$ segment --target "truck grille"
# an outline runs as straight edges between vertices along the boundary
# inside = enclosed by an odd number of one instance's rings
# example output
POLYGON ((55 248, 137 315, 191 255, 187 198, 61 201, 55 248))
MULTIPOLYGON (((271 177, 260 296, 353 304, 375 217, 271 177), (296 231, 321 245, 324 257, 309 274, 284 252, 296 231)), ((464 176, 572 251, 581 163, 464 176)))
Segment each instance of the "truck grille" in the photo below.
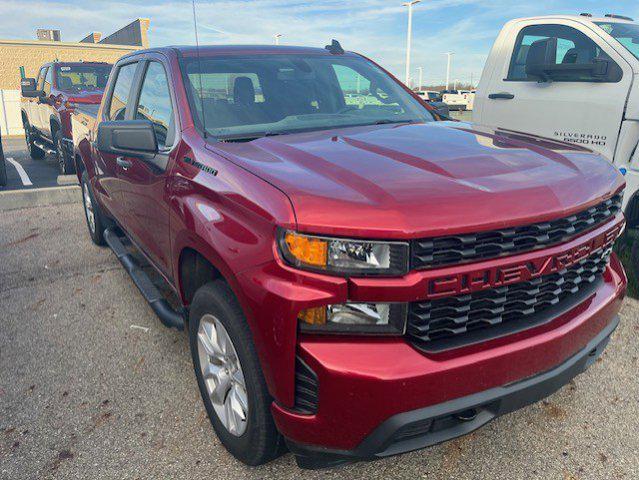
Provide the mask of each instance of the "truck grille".
POLYGON ((411 269, 423 269, 470 262, 499 257, 548 247, 552 245, 565 242, 578 235, 602 224, 617 214, 621 210, 622 192, 601 203, 581 212, 561 219, 524 226, 471 234, 440 237, 428 239, 414 240, 411 245, 411 269))
POLYGON ((313 414, 317 412, 318 402, 318 380, 314 371, 300 358, 296 356, 295 389, 295 403, 294 407, 297 412, 304 414, 313 414))
POLYGON ((527 281, 460 296, 449 297, 430 301, 411 303, 409 307, 407 334, 415 346, 426 351, 438 351, 487 340, 533 327, 547 322, 581 302, 595 288, 605 269, 612 249, 599 251, 569 268, 527 281))

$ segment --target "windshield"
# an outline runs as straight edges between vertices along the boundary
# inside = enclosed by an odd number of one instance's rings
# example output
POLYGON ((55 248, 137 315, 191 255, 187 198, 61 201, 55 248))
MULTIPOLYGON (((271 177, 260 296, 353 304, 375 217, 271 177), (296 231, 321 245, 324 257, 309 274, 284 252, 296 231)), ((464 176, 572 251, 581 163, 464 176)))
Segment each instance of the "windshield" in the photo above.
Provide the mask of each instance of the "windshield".
POLYGON ((597 22, 597 25, 623 45, 628 51, 638 59, 639 59, 639 25, 632 23, 604 22, 597 22))
POLYGON ((195 120, 209 135, 219 139, 248 139, 285 133, 387 123, 415 123, 433 121, 432 115, 421 104, 385 73, 369 61, 357 56, 285 55, 246 56, 203 57, 198 61, 197 57, 182 58, 181 62, 195 120))
POLYGON ((57 66, 57 88, 64 91, 73 92, 78 92, 90 90, 96 90, 103 91, 106 85, 112 66, 110 65, 76 65, 64 66, 57 66))

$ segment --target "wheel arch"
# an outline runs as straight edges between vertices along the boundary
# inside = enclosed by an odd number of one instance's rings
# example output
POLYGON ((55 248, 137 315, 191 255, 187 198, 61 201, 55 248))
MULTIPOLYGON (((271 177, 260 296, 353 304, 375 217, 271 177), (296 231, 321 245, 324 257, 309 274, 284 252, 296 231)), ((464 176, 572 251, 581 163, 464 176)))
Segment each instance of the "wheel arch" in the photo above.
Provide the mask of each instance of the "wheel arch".
POLYGON ((634 229, 639 228, 639 189, 633 193, 633 194, 627 204, 624 213, 626 218, 627 224, 627 228, 634 229))

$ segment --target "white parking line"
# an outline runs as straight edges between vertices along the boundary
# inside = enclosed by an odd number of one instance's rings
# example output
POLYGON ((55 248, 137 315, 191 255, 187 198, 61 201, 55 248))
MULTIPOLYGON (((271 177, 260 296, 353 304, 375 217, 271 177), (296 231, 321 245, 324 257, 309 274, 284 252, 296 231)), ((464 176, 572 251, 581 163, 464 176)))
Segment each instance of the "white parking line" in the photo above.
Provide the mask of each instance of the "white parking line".
POLYGON ((7 156, 6 160, 12 164, 16 169, 24 186, 31 186, 33 185, 28 175, 24 169, 21 164, 20 164, 12 158, 7 156))

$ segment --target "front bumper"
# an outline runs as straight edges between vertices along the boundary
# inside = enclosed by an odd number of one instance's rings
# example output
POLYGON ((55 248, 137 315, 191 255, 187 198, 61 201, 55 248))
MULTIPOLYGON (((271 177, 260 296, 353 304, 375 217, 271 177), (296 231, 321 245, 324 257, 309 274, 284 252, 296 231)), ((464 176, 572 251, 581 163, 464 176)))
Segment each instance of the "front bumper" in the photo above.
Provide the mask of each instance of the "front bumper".
POLYGON ((298 338, 297 354, 316 374, 319 388, 317 413, 304 415, 276 401, 271 407, 277 426, 305 466, 316 465, 309 458, 322 456, 321 464, 358 458, 369 459, 408 451, 472 431, 496 416, 535 401, 557 389, 589 364, 588 355, 594 350, 600 351, 617 323, 616 318, 626 291, 626 278, 619 260, 613 255, 598 287, 585 301, 546 324, 504 337, 450 351, 428 354, 418 351, 403 338, 324 337, 305 335, 298 338), (473 407, 483 407, 471 421, 441 429, 433 419, 450 416, 473 407), (396 435, 413 435, 417 431, 418 435, 398 441, 396 435), (438 431, 419 431, 420 427, 436 428, 438 431))
POLYGON ((354 460, 373 459, 407 452, 433 445, 474 431, 497 417, 511 412, 549 396, 593 364, 603 351, 620 319, 616 316, 602 331, 577 353, 553 369, 524 380, 430 406, 394 415, 379 425, 354 450, 333 450, 307 446, 288 440, 289 448, 296 456, 299 465, 304 468, 320 468, 331 466, 354 460))

